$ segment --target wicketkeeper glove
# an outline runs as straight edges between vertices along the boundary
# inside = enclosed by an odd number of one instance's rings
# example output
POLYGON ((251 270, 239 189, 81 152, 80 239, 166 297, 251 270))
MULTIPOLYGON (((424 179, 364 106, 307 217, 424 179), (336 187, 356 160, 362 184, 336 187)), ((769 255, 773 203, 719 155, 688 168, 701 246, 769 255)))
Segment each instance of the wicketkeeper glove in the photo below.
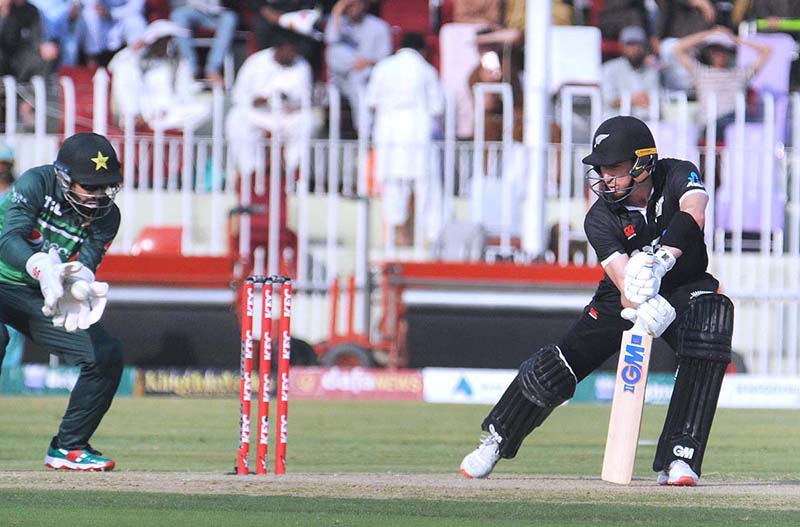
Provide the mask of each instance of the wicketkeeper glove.
POLYGON ((657 295, 660 289, 661 281, 665 274, 675 265, 676 257, 664 249, 659 249, 654 255, 646 252, 640 252, 631 257, 626 265, 624 281, 624 294, 632 303, 641 304, 657 295))
POLYGON ((649 299, 640 305, 636 309, 630 308, 623 309, 621 313, 621 317, 638 325, 654 337, 660 337, 664 332, 676 318, 676 313, 674 308, 665 298, 660 295, 654 297, 649 299))
MULTIPOLYGON (((46 316, 52 316, 55 312, 56 304, 62 297, 64 293, 64 282, 67 276, 81 272, 84 267, 80 262, 62 262, 55 248, 51 247, 48 253, 38 252, 31 256, 26 263, 26 270, 30 276, 38 281, 44 300, 42 311, 46 316)), ((87 272, 92 273, 87 268, 87 272)))
POLYGON ((79 329, 87 329, 93 324, 99 321, 105 309, 109 287, 108 282, 77 280, 70 284, 56 306, 56 313, 53 317, 53 326, 63 326, 67 332, 73 332, 79 329))

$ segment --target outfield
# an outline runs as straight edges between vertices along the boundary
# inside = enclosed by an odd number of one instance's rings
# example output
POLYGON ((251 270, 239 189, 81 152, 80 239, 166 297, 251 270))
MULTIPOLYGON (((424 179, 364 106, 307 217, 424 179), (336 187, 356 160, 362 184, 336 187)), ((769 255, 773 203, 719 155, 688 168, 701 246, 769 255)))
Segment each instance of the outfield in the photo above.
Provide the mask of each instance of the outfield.
POLYGON ((573 406, 562 408, 525 444, 516 460, 501 462, 491 480, 467 481, 456 472, 462 456, 477 444, 478 425, 487 407, 404 403, 293 402, 290 408, 289 474, 282 478, 226 475, 233 467, 236 449, 238 404, 235 400, 158 398, 118 399, 94 439, 94 446, 117 460, 118 471, 106 474, 80 474, 46 471, 42 464, 45 448, 66 406, 63 398, 1 398, 0 403, 0 520, 1 526, 184 525, 278 525, 358 525, 382 527, 395 525, 446 526, 538 525, 553 526, 604 525, 745 525, 794 526, 800 523, 800 411, 718 411, 700 488, 658 488, 649 467, 665 407, 647 407, 634 484, 624 488, 600 482, 599 477, 609 406, 573 406))

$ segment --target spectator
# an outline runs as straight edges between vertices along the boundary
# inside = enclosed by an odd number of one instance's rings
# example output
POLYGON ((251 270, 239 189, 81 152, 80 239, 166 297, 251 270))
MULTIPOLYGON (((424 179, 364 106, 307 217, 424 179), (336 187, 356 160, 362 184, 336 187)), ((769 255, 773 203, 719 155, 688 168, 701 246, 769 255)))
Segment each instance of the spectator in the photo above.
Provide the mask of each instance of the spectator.
POLYGON ((658 33, 660 38, 680 38, 711 28, 716 24, 717 12, 714 0, 691 0, 683 2, 672 0, 658 0, 659 12, 660 12, 658 33))
POLYGON ((729 11, 729 2, 721 0, 690 0, 686 1, 666 0, 658 0, 660 14, 659 19, 658 38, 653 40, 653 50, 659 55, 662 66, 662 84, 667 90, 688 91, 694 88, 690 73, 682 67, 673 50, 675 45, 679 39, 711 28, 730 19, 726 15, 729 11))
MULTIPOLYGON (((504 7, 504 24, 506 28, 512 28, 524 33, 525 29, 525 15, 527 0, 506 0, 504 7)), ((571 25, 575 24, 575 9, 573 5, 573 0, 552 0, 551 6, 552 16, 552 25, 571 25)))
MULTIPOLYGON (((504 82, 510 84, 512 90, 513 106, 513 138, 518 141, 522 141, 523 115, 523 95, 520 77, 520 60, 515 60, 512 45, 516 40, 518 32, 511 30, 503 30, 491 32, 479 31, 476 40, 480 61, 468 77, 468 84, 472 95, 473 86, 477 83, 489 83, 504 82)), ((497 94, 486 94, 484 101, 485 113, 484 117, 485 127, 485 140, 490 141, 502 141, 503 119, 503 109, 501 96, 497 94)))
POLYGON ((735 28, 741 21, 756 19, 767 19, 769 28, 773 30, 777 30, 777 22, 782 18, 800 18, 800 5, 796 2, 788 0, 735 0, 732 15, 732 24, 735 28))
POLYGON ((311 68, 305 59, 299 57, 292 40, 282 39, 275 47, 257 52, 248 57, 239 70, 232 92, 232 107, 226 119, 226 134, 231 147, 235 165, 240 174, 253 173, 256 166, 256 150, 259 138, 264 131, 280 135, 286 146, 285 156, 287 173, 293 173, 298 167, 302 150, 302 140, 310 138, 313 131, 313 115, 308 107, 304 107, 303 101, 310 105, 312 82, 311 68), (276 113, 273 104, 279 104, 280 114, 276 113))
MULTIPOLYGON (((25 0, 0 0, 0 76, 10 75, 20 82, 27 83, 34 76, 44 76, 51 72, 58 55, 58 47, 43 40, 44 31, 41 17, 37 8, 25 0)), ((18 110, 21 131, 33 131, 35 125, 34 109, 31 102, 33 98, 28 86, 21 86, 19 91, 22 95, 18 110)))
POLYGON ((112 95, 120 121, 124 122, 125 115, 132 114, 136 116, 137 124, 146 124, 155 130, 181 129, 185 126, 196 128, 210 117, 210 108, 206 101, 198 100, 199 85, 195 82, 188 64, 179 58, 169 42, 187 34, 187 30, 170 21, 161 19, 154 22, 147 27, 141 38, 117 53, 110 62, 109 69, 112 74, 112 95))
POLYGON ((344 94, 350 104, 354 128, 358 129, 358 118, 361 108, 360 101, 367 84, 373 65, 391 54, 392 48, 390 30, 388 24, 379 18, 367 13, 368 4, 367 0, 339 0, 334 6, 330 20, 326 28, 325 41, 327 43, 326 60, 329 70, 331 82, 344 94))
POLYGON ((223 63, 226 55, 230 49, 235 33, 238 22, 238 16, 234 11, 225 8, 220 4, 220 0, 173 0, 173 7, 170 18, 178 25, 189 30, 189 34, 176 38, 176 43, 182 56, 187 62, 194 76, 197 77, 199 73, 197 54, 191 39, 191 31, 195 28, 201 28, 214 31, 213 43, 209 52, 205 65, 205 77, 210 83, 222 85, 224 80, 221 74, 223 63))
MULTIPOLYGON (((15 157, 13 149, 4 142, 0 141, 0 204, 4 201, 9 192, 11 187, 15 181, 14 169, 15 157)), ((5 329, 8 335, 4 358, 1 362, 0 367, 4 370, 9 367, 15 367, 21 364, 24 348, 24 339, 23 335, 10 326, 4 325, 5 329)))
POLYGON ((15 158, 14 151, 9 145, 2 141, 0 141, 0 203, 4 200, 15 180, 14 170, 15 158))
MULTIPOLYGON (((800 3, 788 0, 761 0, 757 2, 753 0, 736 0, 732 14, 732 20, 734 27, 738 27, 739 23, 746 20, 761 19, 766 19, 767 24, 766 31, 781 31, 780 21, 785 18, 792 19, 800 18, 800 3)), ((791 63, 790 78, 790 91, 796 91, 800 85, 800 61, 794 59, 791 63)), ((794 32, 790 33, 797 43, 800 39, 800 34, 794 32)))
POLYGON ((85 43, 87 30, 81 11, 81 4, 79 0, 32 0, 31 2, 39 9, 44 25, 44 38, 46 42, 52 43, 58 46, 59 60, 60 65, 69 66, 78 66, 81 61, 81 52, 85 43))
POLYGON ((645 4, 645 0, 604 0, 599 13, 598 26, 601 31, 603 39, 612 40, 619 40, 620 33, 623 28, 630 26, 636 26, 645 28, 649 31, 649 18, 647 9, 645 4))
POLYGON ((659 91, 659 76, 658 71, 652 64, 648 63, 648 58, 646 53, 647 37, 643 28, 636 26, 629 26, 620 31, 620 42, 622 46, 622 56, 608 61, 602 65, 602 86, 605 111, 607 117, 619 114, 623 96, 627 93, 630 97, 630 107, 631 115, 644 120, 649 114, 650 94, 659 91))
POLYGON ((319 41, 311 37, 316 20, 318 11, 307 11, 318 9, 318 3, 314 0, 250 0, 250 6, 253 12, 251 25, 257 49, 261 50, 273 47, 280 39, 285 37, 293 42, 298 53, 308 61, 315 68, 321 65, 321 47, 319 41), (308 30, 292 27, 291 29, 287 27, 286 17, 282 20, 282 16, 288 13, 297 13, 303 12, 314 20, 308 30))
POLYGON ((26 82, 36 75, 47 75, 51 69, 51 63, 57 56, 57 51, 45 45, 43 41, 43 26, 38 9, 26 0, 0 0, 0 76, 9 75, 14 76, 17 81, 26 82))
POLYGON ((502 0, 455 0, 453 3, 453 21, 457 23, 470 23, 487 24, 494 28, 498 28, 502 18, 503 7, 502 0))
POLYGON ((144 15, 145 0, 84 0, 83 15, 87 30, 86 46, 85 50, 88 57, 88 62, 90 66, 106 65, 115 52, 128 43, 132 43, 138 40, 148 25, 144 15))
POLYGON ((704 31, 682 38, 675 46, 674 51, 677 58, 692 76, 697 92, 702 114, 705 110, 710 93, 716 94, 717 116, 717 142, 724 138, 724 127, 734 121, 735 100, 737 93, 745 91, 749 82, 765 64, 769 57, 771 49, 767 45, 753 41, 741 40, 724 27, 720 26, 704 31), (748 45, 758 51, 758 57, 753 64, 743 67, 735 66, 736 44, 748 45), (694 57, 694 52, 699 50, 702 62, 694 57))
MULTIPOLYGON (((377 179, 383 187, 382 203, 386 227, 396 234, 397 245, 410 245, 412 241, 410 219, 410 205, 415 183, 420 184, 416 188, 427 193, 428 188, 431 183, 429 151, 433 130, 433 120, 443 112, 444 102, 437 72, 424 58, 425 42, 421 34, 411 33, 404 36, 400 49, 393 55, 380 61, 374 68, 366 93, 366 104, 375 109, 375 122, 374 135, 377 155, 376 166, 377 179)), ((425 196, 417 196, 417 203, 426 204, 425 196)), ((386 242, 391 242, 394 236, 389 235, 386 242)))

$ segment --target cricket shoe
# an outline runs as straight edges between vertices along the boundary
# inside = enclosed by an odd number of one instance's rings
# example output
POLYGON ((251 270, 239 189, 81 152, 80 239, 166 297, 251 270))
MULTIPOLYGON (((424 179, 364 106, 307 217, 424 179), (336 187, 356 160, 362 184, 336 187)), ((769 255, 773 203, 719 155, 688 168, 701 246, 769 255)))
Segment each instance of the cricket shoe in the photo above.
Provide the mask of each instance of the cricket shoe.
POLYGON ((678 486, 688 486, 692 487, 696 486, 699 476, 690 468, 688 464, 681 460, 674 460, 670 465, 669 470, 663 470, 658 474, 657 481, 659 485, 678 486))
POLYGON ((469 479, 477 478, 475 479, 486 478, 491 473, 500 458, 500 445, 503 439, 495 430, 493 425, 489 425, 489 434, 482 438, 481 442, 478 447, 464 458, 460 466, 461 473, 469 479))
POLYGON ((45 466, 53 469, 60 470, 93 471, 108 471, 113 470, 115 466, 115 462, 111 459, 103 457, 101 453, 88 446, 84 449, 67 450, 50 446, 45 459, 45 466))

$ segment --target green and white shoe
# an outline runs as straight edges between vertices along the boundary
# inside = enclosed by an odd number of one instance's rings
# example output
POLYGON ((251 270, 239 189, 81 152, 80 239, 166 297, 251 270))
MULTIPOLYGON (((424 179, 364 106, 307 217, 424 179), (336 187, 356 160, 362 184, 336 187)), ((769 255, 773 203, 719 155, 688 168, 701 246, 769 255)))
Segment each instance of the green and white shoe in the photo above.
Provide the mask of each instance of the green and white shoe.
POLYGON ((52 469, 61 470, 94 471, 109 471, 114 469, 116 463, 111 459, 102 457, 101 453, 89 447, 82 449, 71 450, 56 448, 49 446, 44 465, 52 469))

